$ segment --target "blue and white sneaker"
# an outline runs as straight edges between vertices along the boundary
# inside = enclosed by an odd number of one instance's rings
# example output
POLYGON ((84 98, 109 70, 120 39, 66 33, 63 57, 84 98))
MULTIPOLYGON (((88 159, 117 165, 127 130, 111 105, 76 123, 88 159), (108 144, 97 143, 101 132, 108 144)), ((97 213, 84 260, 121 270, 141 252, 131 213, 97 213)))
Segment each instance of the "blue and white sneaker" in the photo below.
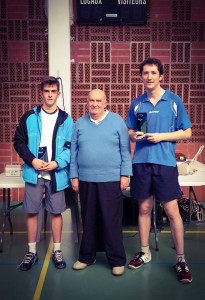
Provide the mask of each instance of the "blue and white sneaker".
POLYGON ((28 271, 36 262, 37 264, 38 258, 37 253, 29 252, 27 252, 23 260, 19 266, 19 269, 22 271, 28 271))
POLYGON ((52 260, 54 264, 54 266, 58 269, 62 269, 66 268, 66 263, 64 259, 63 260, 63 255, 61 250, 56 250, 56 251, 52 253, 52 260))

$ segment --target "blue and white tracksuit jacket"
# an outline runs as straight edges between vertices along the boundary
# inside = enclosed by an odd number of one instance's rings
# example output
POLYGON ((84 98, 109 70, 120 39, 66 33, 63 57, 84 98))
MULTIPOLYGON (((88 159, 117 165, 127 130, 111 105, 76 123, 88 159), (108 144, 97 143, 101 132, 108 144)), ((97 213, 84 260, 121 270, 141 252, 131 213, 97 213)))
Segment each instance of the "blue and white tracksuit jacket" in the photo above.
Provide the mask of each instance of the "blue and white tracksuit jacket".
MULTIPOLYGON (((19 156, 23 159, 24 163, 23 174, 22 174, 24 181, 33 184, 37 184, 39 172, 33 168, 32 164, 32 160, 38 157, 38 153, 41 139, 42 124, 41 117, 41 106, 37 106, 25 113, 21 118, 13 139, 15 149, 19 156)), ((69 186, 70 152, 71 139, 72 135, 73 127, 73 121, 70 115, 60 109, 59 108, 59 112, 54 129, 52 143, 52 156, 51 161, 56 161, 59 167, 51 172, 50 173, 51 177, 51 181, 52 191, 55 192, 60 191, 64 189, 69 186)))

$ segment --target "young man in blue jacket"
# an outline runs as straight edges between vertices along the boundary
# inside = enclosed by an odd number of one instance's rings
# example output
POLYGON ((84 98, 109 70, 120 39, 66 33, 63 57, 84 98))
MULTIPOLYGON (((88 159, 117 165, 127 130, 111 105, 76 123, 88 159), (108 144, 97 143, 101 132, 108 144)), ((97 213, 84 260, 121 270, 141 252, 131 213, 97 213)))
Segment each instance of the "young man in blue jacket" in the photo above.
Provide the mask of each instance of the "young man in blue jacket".
POLYGON ((64 191, 69 185, 70 146, 73 127, 73 121, 70 115, 58 108, 57 104, 57 100, 60 94, 59 89, 59 82, 55 77, 49 76, 42 79, 40 88, 43 104, 35 107, 24 114, 21 118, 14 137, 14 148, 24 162, 23 173, 22 175, 25 183, 24 209, 27 214, 28 245, 29 249, 19 267, 20 270, 25 271, 29 270, 38 260, 36 248, 36 243, 38 220, 38 214, 42 208, 42 202, 43 196, 45 193, 45 204, 46 210, 51 214, 51 224, 54 246, 52 256, 52 260, 56 268, 63 270, 66 266, 61 249, 62 221, 62 213, 66 208, 64 191))

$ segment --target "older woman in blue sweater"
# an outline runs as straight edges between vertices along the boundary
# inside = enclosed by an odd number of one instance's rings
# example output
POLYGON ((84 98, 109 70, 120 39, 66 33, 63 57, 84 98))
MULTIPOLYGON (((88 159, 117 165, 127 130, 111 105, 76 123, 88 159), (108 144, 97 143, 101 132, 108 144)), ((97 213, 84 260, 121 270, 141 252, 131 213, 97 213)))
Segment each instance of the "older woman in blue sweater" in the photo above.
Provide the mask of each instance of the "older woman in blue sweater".
POLYGON ((112 268, 112 275, 123 275, 126 261, 125 251, 122 240, 122 217, 123 213, 122 190, 126 189, 129 183, 129 177, 132 173, 129 138, 126 125, 122 118, 118 114, 111 112, 106 109, 107 104, 106 95, 102 90, 94 89, 88 94, 87 104, 89 113, 79 118, 75 125, 71 146, 71 153, 70 176, 73 188, 80 196, 83 232, 78 261, 73 265, 73 269, 78 270, 84 269, 88 266, 94 264, 96 260, 96 250, 98 252, 97 239, 99 219, 101 231, 100 234, 103 241, 106 254, 109 263, 112 268))

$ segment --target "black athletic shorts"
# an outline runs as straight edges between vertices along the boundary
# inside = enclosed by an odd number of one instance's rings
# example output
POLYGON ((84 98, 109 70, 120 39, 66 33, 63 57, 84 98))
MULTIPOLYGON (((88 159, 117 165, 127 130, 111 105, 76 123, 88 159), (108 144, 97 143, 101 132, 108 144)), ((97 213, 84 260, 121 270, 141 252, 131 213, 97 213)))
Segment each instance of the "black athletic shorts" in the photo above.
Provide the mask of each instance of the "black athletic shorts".
POLYGON ((141 163, 139 164, 133 164, 133 175, 130 182, 131 188, 131 196, 133 200, 137 201, 141 201, 146 199, 153 195, 154 195, 156 200, 161 202, 166 201, 177 199, 181 197, 181 191, 178 180, 178 170, 176 165, 176 167, 147 163, 141 163))

